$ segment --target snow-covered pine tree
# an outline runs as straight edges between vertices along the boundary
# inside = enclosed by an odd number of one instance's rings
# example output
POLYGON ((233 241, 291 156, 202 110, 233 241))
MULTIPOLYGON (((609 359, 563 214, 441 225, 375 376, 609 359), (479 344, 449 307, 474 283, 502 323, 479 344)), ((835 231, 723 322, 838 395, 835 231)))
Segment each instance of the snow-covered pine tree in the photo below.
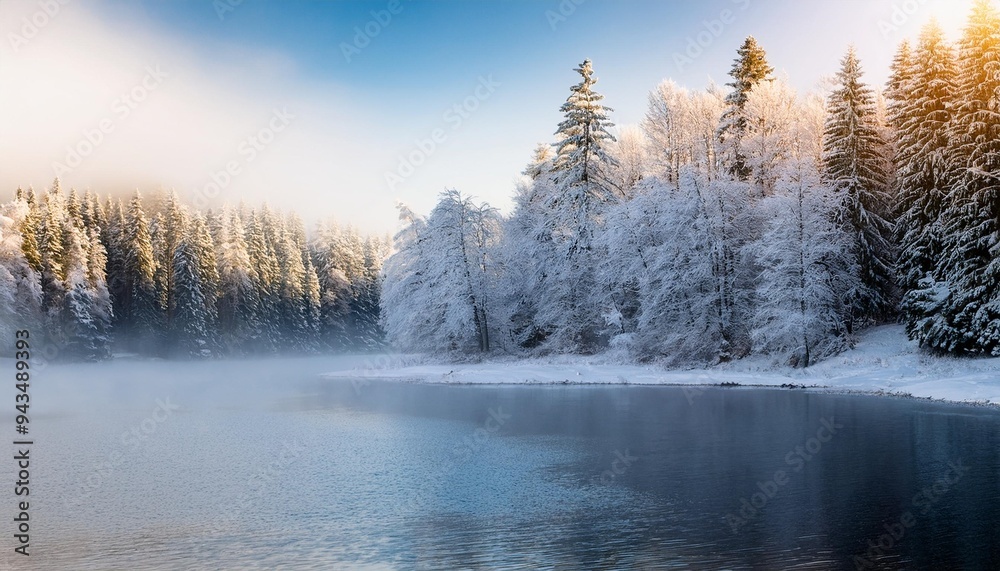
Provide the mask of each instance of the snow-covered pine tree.
POLYGON ((889 124, 896 133, 900 132, 906 119, 908 96, 915 70, 911 42, 905 38, 900 44, 893 58, 890 68, 890 76, 884 94, 887 101, 888 117, 889 124))
POLYGON ((171 314, 170 307, 170 299, 172 291, 173 267, 173 251, 176 247, 176 242, 173 248, 168 245, 165 237, 166 233, 165 229, 166 221, 162 212, 157 212, 152 217, 149 227, 151 244, 155 262, 154 278, 157 306, 166 330, 170 329, 171 314))
POLYGON ((552 145, 544 143, 539 143, 534 150, 531 161, 521 173, 532 181, 551 172, 552 167, 555 157, 555 153, 552 145))
POLYGON ((318 224, 309 246, 310 253, 320 285, 320 339, 324 347, 339 349, 348 347, 350 342, 347 331, 352 294, 350 281, 342 268, 344 261, 341 256, 343 242, 339 225, 333 221, 318 224))
POLYGON ((559 173, 557 177, 564 188, 571 185, 585 185, 598 201, 606 201, 613 192, 607 185, 604 168, 615 161, 607 152, 607 144, 616 140, 607 129, 614 127, 607 114, 613 109, 600 103, 605 97, 593 89, 599 79, 594 77, 592 63, 588 58, 575 71, 581 75, 582 81, 571 88, 571 94, 560 108, 565 118, 558 126, 556 133, 559 140, 554 145, 557 151, 553 167, 559 173))
POLYGON ((364 241, 363 249, 364 257, 364 271, 356 297, 354 322, 356 334, 361 348, 368 350, 373 350, 385 344, 385 333, 380 324, 380 295, 382 284, 382 267, 390 249, 389 243, 384 239, 369 236, 364 241))
POLYGON ((320 336, 321 328, 321 288, 317 274, 308 251, 304 251, 302 256, 304 268, 302 304, 305 309, 306 325, 306 331, 308 342, 308 349, 312 351, 318 351, 322 349, 322 345, 320 336))
POLYGON ((174 259, 171 265, 173 276, 171 281, 174 289, 172 297, 173 307, 173 318, 171 322, 172 345, 170 349, 177 354, 193 357, 209 357, 212 353, 210 347, 212 335, 206 319, 206 301, 203 291, 203 284, 201 280, 201 265, 193 237, 189 231, 188 236, 182 237, 174 250, 174 259))
POLYGON ((29 261, 24 243, 25 237, 33 234, 33 230, 27 227, 31 214, 32 206, 28 203, 27 194, 0 207, 0 334, 12 339, 16 329, 32 329, 42 323, 41 310, 42 293, 40 272, 29 261))
POLYGON ((167 330, 174 330, 173 321, 176 304, 174 297, 175 291, 174 278, 175 274, 173 266, 176 256, 177 247, 187 234, 190 219, 190 215, 175 192, 170 192, 165 199, 163 210, 157 214, 151 227, 151 234, 154 251, 157 261, 157 281, 160 305, 165 317, 165 323, 167 330))
POLYGON ((956 104, 949 130, 949 154, 954 183, 943 215, 946 255, 942 260, 939 281, 946 282, 949 294, 943 308, 953 333, 937 347, 960 353, 1000 355, 1000 240, 1000 15, 989 0, 977 0, 958 46, 956 104))
POLYGON ((219 276, 218 323, 221 344, 226 352, 236 354, 251 350, 249 340, 256 334, 260 300, 254 284, 253 270, 244 235, 244 223, 237 209, 227 208, 223 210, 219 239, 216 249, 216 257, 219 276))
POLYGON ((88 258, 87 273, 88 285, 94 308, 94 315, 99 339, 102 347, 98 357, 106 358, 111 356, 114 317, 113 312, 113 305, 107 281, 106 271, 107 261, 107 251, 100 238, 99 222, 99 218, 93 218, 94 227, 82 230, 81 235, 85 232, 89 234, 86 246, 88 258))
POLYGON ((39 211, 34 191, 29 187, 28 191, 24 192, 18 187, 15 202, 22 201, 23 218, 18 225, 21 235, 21 248, 27 262, 33 271, 41 273, 42 269, 41 257, 38 240, 40 228, 39 211))
POLYGON ((124 208, 120 199, 114 201, 109 197, 104 208, 106 214, 106 221, 100 232, 100 238, 105 247, 107 255, 107 262, 105 267, 107 284, 112 301, 113 313, 112 327, 115 334, 114 341, 116 345, 121 345, 121 340, 117 335, 122 319, 122 304, 125 297, 125 292, 123 233, 125 226, 125 219, 124 208))
POLYGON ((892 239, 894 227, 890 212, 890 168, 886 141, 882 137, 873 90, 861 81, 862 70, 853 45, 843 59, 837 77, 837 87, 829 96, 825 129, 823 162, 825 182, 842 196, 841 222, 845 231, 852 237, 861 286, 855 298, 850 300, 851 310, 847 316, 846 330, 853 333, 855 324, 877 323, 890 318, 895 310, 895 279, 893 269, 895 255, 892 239))
MULTIPOLYGON (((321 293, 317 275, 309 254, 306 234, 303 222, 295 213, 291 213, 286 217, 285 224, 286 249, 288 256, 297 258, 298 262, 290 261, 285 263, 295 267, 293 273, 299 274, 299 283, 297 288, 286 287, 285 292, 290 293, 292 289, 298 289, 299 293, 294 305, 298 320, 290 324, 295 331, 295 344, 298 351, 314 352, 320 349, 319 330, 319 307, 321 293), (297 269, 301 264, 301 272, 297 269)), ((285 302, 291 305, 292 299, 285 302)))
POLYGON ((721 149, 722 168, 738 179, 745 181, 750 175, 750 171, 741 152, 741 140, 747 129, 747 121, 744 111, 748 96, 752 89, 762 82, 772 80, 773 68, 768 64, 765 52, 753 36, 748 36, 737 52, 739 56, 735 59, 729 74, 733 81, 727 84, 732 90, 725 98, 726 108, 722 115, 717 134, 721 149))
MULTIPOLYGON (((903 293, 901 305, 908 335, 928 347, 942 347, 951 329, 940 310, 942 295, 947 296, 946 287, 937 281, 938 264, 944 254, 942 218, 946 195, 951 185, 950 168, 948 162, 948 128, 951 124, 956 94, 955 58, 952 48, 945 40, 939 26, 933 22, 923 28, 912 56, 912 66, 903 99, 891 99, 893 123, 897 125, 896 154, 900 213, 896 233, 899 247, 898 274, 903 293)), ((896 73, 904 74, 901 67, 896 73)))
POLYGON ((273 352, 277 347, 281 337, 279 316, 277 311, 279 294, 279 265, 272 245, 275 239, 271 234, 271 223, 269 210, 264 209, 260 211, 251 211, 246 225, 246 241, 250 264, 249 268, 255 297, 258 301, 255 323, 256 329, 248 341, 250 350, 273 352))
POLYGON ((78 227, 84 227, 83 211, 80 199, 75 188, 71 188, 69 194, 64 200, 66 214, 68 220, 78 227))
POLYGON ((545 265, 535 316, 538 326, 548 332, 546 349, 559 352, 588 353, 596 351, 604 344, 602 310, 599 306, 595 294, 600 286, 596 283, 595 267, 600 255, 595 249, 594 237, 600 226, 606 208, 622 196, 620 189, 611 188, 605 174, 614 161, 605 147, 616 139, 607 131, 612 125, 606 115, 611 109, 602 105, 603 96, 593 90, 596 82, 590 60, 585 60, 576 70, 583 80, 571 88, 571 94, 561 108, 565 118, 560 124, 556 133, 559 138, 551 179, 540 183, 553 185, 548 202, 543 205, 545 233, 541 238, 552 241, 546 250, 551 257, 535 260, 536 265, 545 265))
POLYGON ((349 287, 347 294, 347 311, 345 326, 345 346, 354 349, 364 349, 366 345, 364 332, 367 327, 367 322, 364 315, 365 310, 362 306, 362 297, 366 282, 366 270, 364 248, 364 239, 355 228, 351 227, 342 228, 336 244, 334 257, 336 266, 341 269, 348 281, 349 287))
POLYGON ((40 211, 41 218, 39 242, 43 296, 42 301, 42 309, 45 314, 49 331, 58 331, 63 304, 67 274, 65 268, 64 226, 66 217, 64 200, 60 188, 58 178, 51 189, 44 194, 40 211))
POLYGON ((210 329, 215 327, 218 316, 216 306, 219 293, 219 274, 216 259, 215 244, 209 228, 208 221, 203 213, 197 212, 192 217, 189 232, 189 237, 195 256, 199 263, 199 275, 205 300, 206 324, 210 329))
POLYGON ((307 351, 308 347, 308 325, 305 305, 303 303, 304 298, 305 266, 302 260, 302 254, 295 237, 296 230, 284 228, 277 237, 276 256, 280 270, 279 299, 279 311, 284 340, 283 346, 297 352, 307 351))
POLYGON ((95 230, 99 233, 107 225, 107 215, 97 195, 88 188, 84 193, 79 204, 81 226, 88 231, 95 230))
POLYGON ((162 329, 163 317, 159 305, 155 281, 156 265, 149 226, 143 207, 140 193, 136 191, 130 199, 128 209, 124 217, 124 227, 119 236, 122 286, 120 299, 116 297, 115 311, 118 318, 118 335, 126 348, 151 354, 158 350, 159 338, 162 329))
POLYGON ((110 356, 110 338, 108 334, 111 322, 111 301, 103 281, 105 256, 101 245, 95 233, 88 252, 88 240, 84 229, 69 220, 64 229, 65 261, 66 280, 64 286, 62 320, 59 324, 63 348, 68 357, 89 360, 101 360, 110 356), (91 263, 101 267, 90 268, 91 263))
POLYGON ((320 227, 311 246, 318 277, 321 285, 323 336, 330 346, 342 349, 367 349, 370 345, 366 332, 370 329, 372 317, 367 315, 362 298, 367 283, 364 239, 354 228, 341 226, 332 221, 320 227))

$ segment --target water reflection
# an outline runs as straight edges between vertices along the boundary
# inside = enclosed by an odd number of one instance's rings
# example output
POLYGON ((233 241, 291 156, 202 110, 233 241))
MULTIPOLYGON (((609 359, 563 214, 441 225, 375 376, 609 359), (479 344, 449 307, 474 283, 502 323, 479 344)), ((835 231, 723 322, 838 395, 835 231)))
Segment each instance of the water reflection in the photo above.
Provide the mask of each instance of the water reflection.
MULTIPOLYGON (((752 568, 853 569, 870 563, 874 568, 1000 568, 1000 413, 912 400, 828 395, 786 390, 708 389, 694 393, 673 387, 487 387, 321 381, 307 374, 282 378, 277 391, 272 370, 243 383, 192 369, 184 381, 132 387, 121 411, 63 408, 40 423, 37 498, 37 546, 28 568, 131 569, 205 568, 246 569, 589 569, 752 568), (169 387, 183 395, 212 395, 196 400, 177 398, 184 406, 141 445, 130 449, 99 486, 84 490, 80 483, 121 444, 118 437, 169 387), (954 463, 969 467, 956 480, 954 463), (223 399, 227 385, 238 399, 223 399)), ((95 390, 108 394, 131 379, 109 377, 95 390)))

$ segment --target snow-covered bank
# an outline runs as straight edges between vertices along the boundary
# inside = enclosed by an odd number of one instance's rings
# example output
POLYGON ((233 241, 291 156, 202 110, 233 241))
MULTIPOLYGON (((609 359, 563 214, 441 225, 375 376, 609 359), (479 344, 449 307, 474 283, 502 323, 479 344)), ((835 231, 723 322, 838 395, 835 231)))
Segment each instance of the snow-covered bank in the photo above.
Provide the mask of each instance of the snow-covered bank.
POLYGON ((920 352, 915 344, 907 339, 901 326, 876 327, 866 332, 854 349, 803 370, 780 366, 762 358, 748 359, 707 369, 670 370, 654 365, 633 365, 616 363, 614 359, 606 355, 592 357, 562 356, 542 359, 500 360, 470 364, 429 364, 416 358, 373 358, 361 366, 332 371, 323 375, 329 378, 380 378, 435 383, 496 384, 650 384, 701 385, 731 383, 746 385, 778 386, 791 384, 820 389, 911 395, 915 397, 1000 405, 1000 358, 976 359, 933 356, 920 352))

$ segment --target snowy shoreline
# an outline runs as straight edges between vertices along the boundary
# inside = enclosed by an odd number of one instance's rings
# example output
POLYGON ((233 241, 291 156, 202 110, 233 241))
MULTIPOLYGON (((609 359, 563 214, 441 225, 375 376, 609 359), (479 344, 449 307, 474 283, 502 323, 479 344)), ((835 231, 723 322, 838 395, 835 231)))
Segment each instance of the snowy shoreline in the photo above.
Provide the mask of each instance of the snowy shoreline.
POLYGON ((475 363, 431 363, 417 357, 391 358, 384 362, 374 359, 360 366, 325 373, 322 377, 332 379, 373 379, 436 384, 560 385, 564 384, 587 385, 725 386, 739 388, 789 388, 844 394, 907 397, 1000 407, 1000 358, 960 358, 925 354, 906 338, 901 326, 892 325, 874 328, 864 333, 855 348, 803 370, 778 365, 765 358, 750 358, 705 369, 669 369, 655 365, 624 364, 626 360, 605 354, 591 357, 567 356, 513 360, 498 360, 475 363))

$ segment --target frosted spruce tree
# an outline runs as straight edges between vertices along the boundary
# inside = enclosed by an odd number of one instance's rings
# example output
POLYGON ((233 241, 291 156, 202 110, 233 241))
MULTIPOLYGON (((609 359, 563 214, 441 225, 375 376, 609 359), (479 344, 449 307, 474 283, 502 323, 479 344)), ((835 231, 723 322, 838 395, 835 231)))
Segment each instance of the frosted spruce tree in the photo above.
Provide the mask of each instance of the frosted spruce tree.
POLYGON ((337 223, 332 221, 318 226, 309 247, 322 293, 320 304, 320 335, 325 346, 332 347, 347 347, 350 343, 348 325, 352 295, 351 281, 347 274, 348 266, 354 267, 355 263, 349 253, 348 242, 343 237, 343 231, 337 223))
POLYGON ((303 258, 304 270, 302 297, 302 304, 305 310, 305 322, 309 348, 317 351, 323 348, 320 335, 321 329, 321 306, 322 292, 318 277, 310 255, 306 252, 303 258))
POLYGON ((744 112, 748 96, 752 89, 762 82, 772 80, 773 68, 768 64, 765 52, 753 36, 748 36, 737 52, 738 54, 729 73, 732 81, 726 85, 732 89, 725 99, 726 107, 717 131, 717 135, 721 148, 720 159, 725 170, 739 180, 747 180, 750 175, 750 170, 745 162, 745 158, 741 150, 741 141, 747 129, 747 121, 744 112))
POLYGON ((378 286, 381 264, 385 257, 387 248, 365 239, 354 229, 330 221, 319 225, 315 234, 308 246, 323 293, 321 300, 321 335, 328 345, 337 348, 364 350, 373 348, 381 343, 383 333, 379 324, 378 296, 370 290, 378 286))
POLYGON ((895 308, 894 250, 892 242, 893 225, 890 212, 890 168, 886 141, 882 137, 873 91, 861 81, 862 71, 855 51, 852 46, 843 59, 837 76, 837 87, 828 97, 828 113, 824 133, 824 179, 842 198, 842 207, 838 214, 844 229, 852 238, 852 248, 858 262, 860 288, 849 302, 851 310, 847 316, 846 329, 852 333, 854 326, 883 321, 891 317, 895 308))
POLYGON ((201 213, 195 213, 191 218, 175 249, 171 265, 173 293, 172 300, 170 350, 176 354, 191 357, 208 357, 218 352, 218 344, 213 334, 216 325, 217 315, 216 303, 219 284, 219 277, 214 248, 206 221, 201 213))
POLYGON ((162 210, 155 215, 150 230, 156 264, 155 280, 157 285, 157 293, 161 311, 164 316, 166 331, 173 329, 173 319, 176 308, 174 276, 174 265, 176 250, 187 233, 190 215, 174 191, 166 196, 162 210))
POLYGON ((38 240, 39 232, 39 211, 35 194, 31 187, 26 192, 18 188, 15 194, 15 203, 20 203, 17 212, 21 213, 19 224, 22 252, 26 261, 34 272, 41 272, 42 266, 38 240))
POLYGON ((41 304, 42 300, 41 277, 38 268, 34 267, 29 258, 33 253, 31 247, 25 246, 25 237, 32 235, 35 231, 30 222, 32 208, 27 199, 28 195, 19 193, 15 200, 0 207, 0 333, 12 339, 16 329, 31 329, 41 325, 41 304))
POLYGON ((220 332, 220 341, 225 351, 230 354, 239 354, 250 350, 248 340, 253 337, 258 327, 257 323, 260 299, 252 278, 252 264, 244 234, 244 223, 237 209, 227 207, 222 211, 216 255, 219 276, 219 296, 217 302, 218 323, 220 332))
POLYGON ((944 338, 932 340, 936 347, 959 353, 1000 355, 1000 218, 1000 116, 998 106, 1000 95, 1000 16, 990 1, 979 0, 975 5, 958 47, 955 111, 949 126, 950 166, 954 174, 953 184, 944 212, 945 254, 939 279, 947 288, 948 296, 942 308, 950 331, 944 338))
POLYGON ((173 275, 171 280, 174 286, 173 298, 172 341, 172 350, 176 354, 192 357, 211 357, 211 332, 206 309, 206 302, 200 268, 201 263, 192 236, 182 238, 174 251, 174 259, 171 265, 173 275))
POLYGON ((534 319, 547 336, 546 348, 557 352, 590 353, 598 350, 605 342, 602 312, 595 294, 600 287, 594 270, 601 254, 595 250, 595 234, 599 231, 606 208, 621 196, 609 183, 605 173, 614 160, 607 152, 607 145, 616 139, 607 131, 612 125, 607 115, 611 109, 601 104, 603 97, 593 89, 597 82, 590 60, 586 60, 575 70, 583 80, 571 88, 571 94, 561 108, 564 118, 557 130, 556 154, 550 178, 536 183, 551 185, 543 210, 542 230, 534 232, 535 238, 549 242, 535 261, 536 270, 541 275, 539 296, 534 319))
POLYGON ((43 195, 41 205, 38 243, 42 282, 42 308, 51 331, 58 331, 64 302, 66 274, 65 261, 65 203, 57 179, 50 190, 43 195))
MULTIPOLYGON (((884 137, 890 144, 888 149, 892 174, 892 186, 890 194, 897 198, 892 204, 891 214, 894 221, 893 242, 898 245, 900 241, 902 228, 899 219, 902 213, 898 198, 902 193, 902 180, 899 174, 900 155, 897 140, 907 113, 908 93, 911 88, 914 70, 913 55, 910 41, 904 39, 899 46, 890 65, 890 76, 883 94, 885 121, 883 128, 884 137)), ((897 294, 902 294, 901 281, 899 274, 899 253, 897 247, 897 258, 894 269, 897 280, 897 294)))
POLYGON ((245 227, 248 254, 251 260, 250 271, 252 288, 255 292, 254 297, 259 301, 253 321, 255 327, 245 341, 248 349, 256 351, 274 352, 279 345, 280 337, 278 306, 279 302, 279 266, 273 246, 272 226, 269 212, 265 207, 258 211, 251 211, 245 227))
POLYGON ((355 342, 361 350, 374 350, 384 346, 385 333, 381 326, 380 316, 383 262, 391 254, 391 241, 386 237, 367 236, 363 243, 364 269, 357 292, 353 309, 354 319, 355 342))
POLYGON ((298 240, 298 228, 280 228, 275 245, 276 256, 280 270, 279 297, 279 307, 284 346, 298 352, 304 352, 309 350, 308 328, 306 308, 303 302, 306 277, 306 270, 298 240))
POLYGON ((125 225, 120 234, 122 273, 121 297, 116 297, 116 309, 119 337, 128 349, 149 352, 154 350, 163 323, 162 314, 159 307, 155 283, 156 264, 148 222, 142 206, 141 196, 137 190, 130 201, 124 220, 125 225))
POLYGON ((104 280, 106 259, 103 248, 95 233, 88 238, 86 230, 72 221, 80 218, 71 218, 65 229, 65 254, 66 279, 64 290, 61 330, 61 344, 66 356, 88 360, 101 360, 110 356, 111 300, 104 280))
MULTIPOLYGON (((896 163, 900 193, 897 199, 901 211, 897 231, 899 243, 898 275, 903 292, 901 307, 909 336, 926 346, 940 347, 951 328, 944 319, 941 304, 946 296, 946 286, 939 281, 938 265, 944 254, 944 235, 942 214, 952 182, 948 157, 949 147, 949 130, 955 105, 956 83, 954 52, 935 22, 923 28, 911 60, 912 68, 908 73, 907 91, 898 93, 905 99, 893 99, 891 119, 896 128, 897 142, 896 163)), ((897 69, 896 74, 904 74, 903 69, 897 69)))

